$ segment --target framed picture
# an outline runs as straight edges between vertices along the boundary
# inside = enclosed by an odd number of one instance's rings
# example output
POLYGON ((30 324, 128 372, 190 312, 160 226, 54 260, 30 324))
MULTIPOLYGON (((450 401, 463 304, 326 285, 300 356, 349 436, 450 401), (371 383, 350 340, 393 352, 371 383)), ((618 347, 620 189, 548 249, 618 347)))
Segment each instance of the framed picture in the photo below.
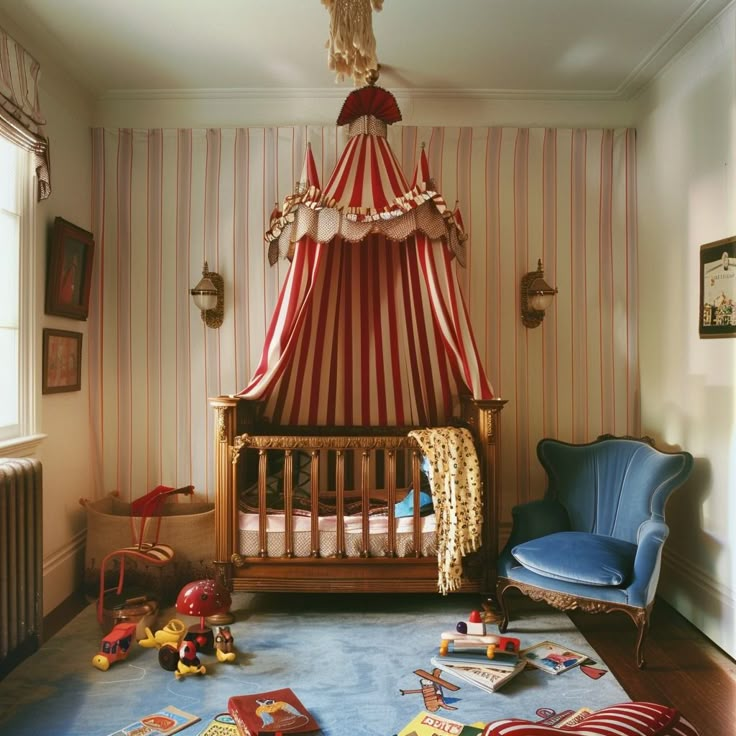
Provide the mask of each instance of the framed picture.
POLYGON ((76 391, 81 390, 82 333, 69 331, 45 328, 43 332, 42 385, 42 394, 76 391))
POLYGON ((720 337, 736 337, 736 237, 731 237, 700 246, 700 304, 699 333, 701 338, 720 337))
POLYGON ((88 315, 94 245, 93 235, 58 216, 54 222, 49 251, 46 289, 45 310, 47 314, 63 316, 86 321, 88 315))

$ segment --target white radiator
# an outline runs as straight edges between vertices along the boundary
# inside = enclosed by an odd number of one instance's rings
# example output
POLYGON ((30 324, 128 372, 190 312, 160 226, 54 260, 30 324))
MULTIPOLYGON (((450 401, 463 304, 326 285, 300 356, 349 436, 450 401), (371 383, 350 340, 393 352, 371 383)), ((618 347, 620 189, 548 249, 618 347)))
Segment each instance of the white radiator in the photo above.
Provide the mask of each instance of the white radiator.
POLYGON ((34 458, 0 458, 0 680, 18 664, 39 648, 41 642, 42 607, 42 470, 40 461, 34 458))

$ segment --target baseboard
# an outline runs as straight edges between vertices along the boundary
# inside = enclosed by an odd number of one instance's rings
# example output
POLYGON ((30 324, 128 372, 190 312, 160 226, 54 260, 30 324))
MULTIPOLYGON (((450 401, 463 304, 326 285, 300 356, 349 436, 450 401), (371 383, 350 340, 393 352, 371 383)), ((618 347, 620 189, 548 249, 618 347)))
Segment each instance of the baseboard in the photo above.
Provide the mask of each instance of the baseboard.
POLYGON ((79 531, 65 546, 43 559, 43 612, 44 616, 56 608, 82 587, 83 581, 84 559, 84 553, 86 537, 86 529, 79 531))
POLYGON ((679 612, 706 636, 731 657, 736 659, 736 597, 733 589, 723 584, 674 550, 667 548, 663 556, 662 572, 658 589, 659 596, 679 612))

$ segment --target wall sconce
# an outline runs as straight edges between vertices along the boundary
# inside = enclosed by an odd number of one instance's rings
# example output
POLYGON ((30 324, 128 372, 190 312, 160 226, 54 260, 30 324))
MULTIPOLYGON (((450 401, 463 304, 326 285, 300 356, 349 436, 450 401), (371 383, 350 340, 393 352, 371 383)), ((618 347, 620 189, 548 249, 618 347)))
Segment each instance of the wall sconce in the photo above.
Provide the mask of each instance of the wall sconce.
POLYGON ((222 325, 224 312, 224 284, 223 279, 219 274, 209 271, 207 261, 205 261, 202 273, 202 278, 195 287, 190 290, 195 304, 201 311, 201 318, 209 328, 218 328, 222 325))
POLYGON ((551 305, 554 296, 558 290, 548 285, 543 277, 544 273, 541 259, 539 259, 537 270, 526 274, 521 281, 521 315, 523 324, 528 328, 534 328, 540 325, 544 318, 546 309, 551 305))

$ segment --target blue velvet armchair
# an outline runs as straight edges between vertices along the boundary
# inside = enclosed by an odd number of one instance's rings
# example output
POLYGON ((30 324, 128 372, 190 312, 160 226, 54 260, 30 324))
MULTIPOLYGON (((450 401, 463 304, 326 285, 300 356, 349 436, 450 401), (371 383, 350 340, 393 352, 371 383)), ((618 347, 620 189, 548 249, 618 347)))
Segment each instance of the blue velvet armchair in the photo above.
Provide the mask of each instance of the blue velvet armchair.
POLYGON ((636 651, 637 667, 644 667, 643 646, 659 580, 662 550, 669 531, 664 518, 665 506, 670 494, 686 480, 692 470, 693 458, 689 452, 664 453, 654 448, 648 441, 604 435, 594 442, 576 445, 550 439, 542 439, 537 445, 537 455, 548 477, 548 486, 544 498, 514 507, 511 536, 499 556, 496 595, 501 611, 500 631, 505 632, 510 620, 504 593, 514 587, 525 595, 563 610, 578 608, 591 613, 622 611, 630 616, 638 628, 636 651))

